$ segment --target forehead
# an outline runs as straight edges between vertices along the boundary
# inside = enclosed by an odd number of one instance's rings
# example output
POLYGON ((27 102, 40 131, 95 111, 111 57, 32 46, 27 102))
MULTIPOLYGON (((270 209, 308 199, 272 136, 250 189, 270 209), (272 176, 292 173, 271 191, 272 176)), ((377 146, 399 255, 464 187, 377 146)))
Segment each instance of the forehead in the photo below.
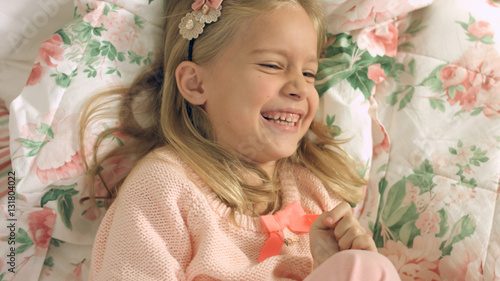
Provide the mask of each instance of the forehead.
POLYGON ((240 32, 232 45, 240 52, 247 54, 255 54, 264 53, 270 50, 274 52, 295 55, 299 54, 313 60, 317 60, 318 56, 317 50, 318 38, 317 31, 311 19, 302 7, 296 4, 287 4, 273 11, 260 14, 252 20, 242 24, 240 32))

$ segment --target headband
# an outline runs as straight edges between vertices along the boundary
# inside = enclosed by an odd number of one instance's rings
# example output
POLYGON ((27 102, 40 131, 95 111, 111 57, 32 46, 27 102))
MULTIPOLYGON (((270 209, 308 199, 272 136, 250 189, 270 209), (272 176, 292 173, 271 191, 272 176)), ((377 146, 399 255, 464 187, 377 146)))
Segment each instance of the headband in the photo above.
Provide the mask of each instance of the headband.
POLYGON ((221 2, 224 0, 194 0, 194 2, 191 7, 192 7, 193 11, 185 15, 181 20, 179 27, 179 31, 181 35, 184 39, 189 40, 188 59, 190 61, 192 61, 192 55, 194 42, 199 36, 203 32, 205 25, 217 21, 221 14, 221 8, 222 10, 221 2))

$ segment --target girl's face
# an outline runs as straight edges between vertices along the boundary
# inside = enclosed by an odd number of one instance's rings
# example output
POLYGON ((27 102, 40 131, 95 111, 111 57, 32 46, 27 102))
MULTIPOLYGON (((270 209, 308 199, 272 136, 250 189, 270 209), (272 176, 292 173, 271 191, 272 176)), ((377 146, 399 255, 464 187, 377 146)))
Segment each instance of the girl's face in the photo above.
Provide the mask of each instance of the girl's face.
POLYGON ((259 15, 248 28, 244 26, 242 32, 215 61, 203 67, 203 86, 206 96, 204 107, 211 121, 216 134, 216 141, 242 158, 259 166, 272 176, 276 160, 291 156, 296 150, 299 142, 308 130, 318 107, 319 98, 314 86, 314 77, 318 68, 317 39, 317 32, 312 22, 300 5, 287 5, 276 11, 259 15))

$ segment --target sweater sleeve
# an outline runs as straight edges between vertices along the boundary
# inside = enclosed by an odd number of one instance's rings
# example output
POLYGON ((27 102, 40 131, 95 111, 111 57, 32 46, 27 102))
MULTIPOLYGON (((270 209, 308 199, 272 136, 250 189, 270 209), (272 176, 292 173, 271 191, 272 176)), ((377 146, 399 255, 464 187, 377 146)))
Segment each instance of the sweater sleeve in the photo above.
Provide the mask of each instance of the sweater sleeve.
POLYGON ((147 159, 140 162, 133 170, 126 180, 117 198, 108 211, 100 226, 93 248, 90 280, 185 280, 185 270, 190 262, 192 253, 189 233, 186 226, 186 222, 193 199, 190 195, 189 181, 175 166, 158 159, 147 159))

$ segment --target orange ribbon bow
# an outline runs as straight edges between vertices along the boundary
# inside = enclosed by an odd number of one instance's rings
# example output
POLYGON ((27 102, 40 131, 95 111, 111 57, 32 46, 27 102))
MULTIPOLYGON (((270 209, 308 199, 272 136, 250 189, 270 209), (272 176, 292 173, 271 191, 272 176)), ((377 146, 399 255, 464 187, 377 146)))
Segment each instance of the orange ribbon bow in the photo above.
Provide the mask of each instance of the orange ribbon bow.
POLYGON ((267 215, 260 217, 271 236, 264 246, 260 254, 258 261, 259 263, 268 258, 279 254, 283 245, 288 242, 284 237, 284 228, 287 227, 292 231, 296 233, 308 233, 309 229, 313 222, 319 215, 307 215, 298 201, 294 201, 282 210, 273 215, 267 215))

